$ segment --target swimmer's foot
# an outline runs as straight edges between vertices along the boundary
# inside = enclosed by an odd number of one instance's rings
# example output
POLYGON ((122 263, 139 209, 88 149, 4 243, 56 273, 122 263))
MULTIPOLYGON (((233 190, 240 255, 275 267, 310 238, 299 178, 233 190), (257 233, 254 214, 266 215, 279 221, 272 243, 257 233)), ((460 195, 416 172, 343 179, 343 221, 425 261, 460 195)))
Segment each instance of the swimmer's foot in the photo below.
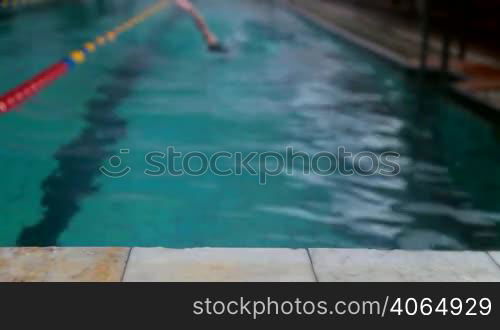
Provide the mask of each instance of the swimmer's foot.
POLYGON ((214 43, 212 43, 208 45, 208 50, 212 52, 227 53, 228 51, 228 50, 222 43, 218 42, 214 43))

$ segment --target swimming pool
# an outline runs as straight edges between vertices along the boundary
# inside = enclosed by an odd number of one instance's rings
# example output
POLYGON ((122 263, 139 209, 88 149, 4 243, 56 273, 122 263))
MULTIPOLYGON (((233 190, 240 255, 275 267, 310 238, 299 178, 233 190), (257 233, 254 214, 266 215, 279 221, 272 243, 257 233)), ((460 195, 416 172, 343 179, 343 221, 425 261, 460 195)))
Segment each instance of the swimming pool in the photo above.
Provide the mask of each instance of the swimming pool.
MULTIPOLYGON (((500 247, 500 134, 497 126, 483 121, 452 100, 435 84, 421 90, 415 80, 396 68, 289 13, 271 1, 245 0, 215 0, 198 2, 209 23, 231 50, 225 55, 207 53, 189 18, 169 10, 151 19, 95 54, 89 61, 14 112, 0 117, 0 245, 227 247, 363 247, 423 249, 476 249, 500 247), (145 176, 145 154, 173 147, 182 154, 195 151, 210 155, 218 152, 243 153, 274 151, 282 154, 289 147, 306 153, 335 152, 340 146, 351 152, 398 153, 401 172, 395 176, 285 174, 268 177, 265 186, 252 173, 224 176, 214 174, 145 176), (122 155, 122 164, 133 170, 122 178, 110 178, 98 170, 114 155, 122 155)), ((0 21, 0 91, 7 90, 92 37, 126 19, 151 2, 143 0, 122 4, 118 2, 73 3, 31 10, 0 21)))

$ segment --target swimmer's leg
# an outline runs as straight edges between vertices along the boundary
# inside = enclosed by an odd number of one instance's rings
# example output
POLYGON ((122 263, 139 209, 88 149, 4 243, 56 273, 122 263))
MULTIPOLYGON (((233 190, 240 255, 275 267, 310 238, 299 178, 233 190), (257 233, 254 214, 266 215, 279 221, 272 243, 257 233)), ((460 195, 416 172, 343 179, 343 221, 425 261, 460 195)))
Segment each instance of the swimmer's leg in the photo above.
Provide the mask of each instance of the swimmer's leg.
POLYGON ((197 27, 202 34, 207 44, 210 51, 219 52, 227 52, 227 49, 220 43, 215 35, 210 30, 207 24, 202 16, 194 6, 189 0, 176 0, 177 5, 185 11, 191 15, 197 27))

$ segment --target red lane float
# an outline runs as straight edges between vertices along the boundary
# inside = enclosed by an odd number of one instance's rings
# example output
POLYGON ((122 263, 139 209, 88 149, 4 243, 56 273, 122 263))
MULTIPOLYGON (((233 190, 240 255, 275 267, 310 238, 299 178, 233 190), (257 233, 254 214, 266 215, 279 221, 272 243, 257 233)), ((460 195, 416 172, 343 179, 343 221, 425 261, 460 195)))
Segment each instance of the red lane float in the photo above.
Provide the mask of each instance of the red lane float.
POLYGON ((69 64, 63 61, 57 63, 44 70, 29 80, 23 83, 17 87, 0 96, 0 113, 8 112, 12 110, 17 106, 28 99, 41 89, 45 87, 53 81, 67 72, 69 68, 69 64))
POLYGON ((109 31, 104 34, 99 36, 93 41, 89 41, 84 44, 82 48, 74 50, 67 57, 51 66, 38 74, 36 76, 17 87, 0 96, 0 114, 11 111, 16 107, 52 82, 66 73, 70 69, 75 66, 84 62, 87 55, 94 52, 98 46, 103 46, 109 42, 114 41, 118 35, 130 29, 161 10, 170 4, 171 0, 158 0, 156 3, 148 7, 143 11, 117 27, 113 30, 109 31))

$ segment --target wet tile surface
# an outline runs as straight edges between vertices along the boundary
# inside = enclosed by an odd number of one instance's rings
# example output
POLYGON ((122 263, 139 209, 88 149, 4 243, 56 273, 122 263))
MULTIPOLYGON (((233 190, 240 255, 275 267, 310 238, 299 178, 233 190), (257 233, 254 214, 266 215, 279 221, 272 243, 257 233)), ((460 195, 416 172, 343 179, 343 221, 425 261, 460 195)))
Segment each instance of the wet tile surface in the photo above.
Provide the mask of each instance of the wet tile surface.
POLYGON ((192 249, 178 250, 157 248, 153 249, 134 248, 131 254, 125 275, 125 281, 224 281, 228 282, 249 281, 314 281, 314 277, 306 250, 302 249, 297 250, 287 249, 192 249))
POLYGON ((350 250, 320 249, 310 249, 315 271, 320 281, 439 281, 496 281, 500 281, 500 270, 486 253, 482 252, 435 252, 421 251, 417 252, 405 251, 350 250))
POLYGON ((30 282, 33 281, 65 282, 70 281, 120 281, 123 273, 129 250, 128 248, 5 248, 0 250, 0 281, 30 282))

